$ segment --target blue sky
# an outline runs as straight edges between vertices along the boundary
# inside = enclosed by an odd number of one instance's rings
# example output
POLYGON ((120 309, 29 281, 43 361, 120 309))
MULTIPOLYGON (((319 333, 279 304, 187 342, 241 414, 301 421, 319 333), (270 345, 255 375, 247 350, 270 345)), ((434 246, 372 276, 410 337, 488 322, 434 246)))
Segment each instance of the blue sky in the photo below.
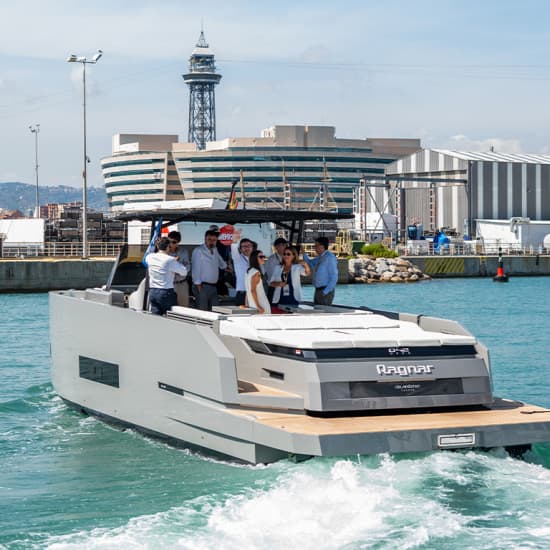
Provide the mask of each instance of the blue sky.
POLYGON ((69 53, 91 57, 98 47, 105 52, 98 65, 88 68, 88 125, 89 185, 102 185, 99 160, 110 154, 112 135, 119 132, 179 134, 182 141, 187 137, 188 91, 181 77, 200 32, 201 21, 223 77, 216 91, 218 137, 259 135, 261 129, 276 124, 334 124, 339 137, 396 137, 421 138, 424 146, 465 150, 486 150, 492 145, 500 152, 550 153, 548 122, 550 115, 550 3, 545 0, 441 0, 283 1, 117 0, 86 2, 58 0, 0 0, 0 181, 34 182, 34 142, 28 126, 40 122, 40 185, 81 185, 82 133, 81 66, 64 62, 69 53))

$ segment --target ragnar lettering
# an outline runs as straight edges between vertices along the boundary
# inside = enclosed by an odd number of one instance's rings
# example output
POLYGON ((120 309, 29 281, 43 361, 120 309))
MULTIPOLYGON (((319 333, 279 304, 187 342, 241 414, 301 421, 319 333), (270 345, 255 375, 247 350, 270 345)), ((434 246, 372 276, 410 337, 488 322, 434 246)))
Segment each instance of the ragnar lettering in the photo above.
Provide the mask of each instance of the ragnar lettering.
POLYGON ((430 374, 433 372, 434 366, 429 364, 409 365, 394 365, 376 364, 377 374, 384 375, 394 376, 396 375, 404 377, 413 375, 430 374))

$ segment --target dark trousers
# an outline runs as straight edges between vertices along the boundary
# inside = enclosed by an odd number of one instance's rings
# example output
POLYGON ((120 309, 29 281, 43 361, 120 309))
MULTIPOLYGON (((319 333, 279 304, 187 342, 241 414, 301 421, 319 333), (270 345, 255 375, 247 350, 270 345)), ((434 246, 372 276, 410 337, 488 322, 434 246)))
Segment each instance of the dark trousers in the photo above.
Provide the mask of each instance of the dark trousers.
POLYGON ((246 297, 246 291, 237 291, 235 297, 235 302, 237 306, 244 305, 245 305, 246 297))
POLYGON ((156 315, 163 315, 174 306, 177 304, 177 296, 173 288, 169 289, 151 288, 149 291, 149 297, 151 312, 156 315))
POLYGON ((333 290, 327 294, 324 294, 324 287, 320 287, 315 289, 314 298, 314 304, 321 305, 331 305, 334 299, 335 291, 333 290))
POLYGON ((193 290, 196 300, 196 307, 201 310, 206 311, 211 311, 213 306, 218 305, 218 293, 216 284, 202 283, 200 293, 198 289, 194 284, 193 290))

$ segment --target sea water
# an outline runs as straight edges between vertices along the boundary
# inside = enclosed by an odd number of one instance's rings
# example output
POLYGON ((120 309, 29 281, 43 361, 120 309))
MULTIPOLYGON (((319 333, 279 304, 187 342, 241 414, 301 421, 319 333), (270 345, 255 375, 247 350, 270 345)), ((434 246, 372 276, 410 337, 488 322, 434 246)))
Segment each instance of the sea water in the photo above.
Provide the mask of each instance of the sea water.
MULTIPOLYGON (((284 460, 267 466, 245 466, 180 449, 144 437, 131 430, 121 431, 69 409, 55 394, 49 381, 48 295, 44 294, 0 295, 0 548, 113 549, 183 548, 188 549, 389 549, 550 548, 550 446, 538 445, 522 460, 512 459, 503 450, 442 452, 313 459, 299 464, 284 460)), ((550 407, 550 344, 550 278, 514 278, 507 284, 495 284, 489 279, 434 280, 426 283, 341 286, 336 291, 338 303, 428 314, 458 320, 490 348, 496 394, 550 407)))

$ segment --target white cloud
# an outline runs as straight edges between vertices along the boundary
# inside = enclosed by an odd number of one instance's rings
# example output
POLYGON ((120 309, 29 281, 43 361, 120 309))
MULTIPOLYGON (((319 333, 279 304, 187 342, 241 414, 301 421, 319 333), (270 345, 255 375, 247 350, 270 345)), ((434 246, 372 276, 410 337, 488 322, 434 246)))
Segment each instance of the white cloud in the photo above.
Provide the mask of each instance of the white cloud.
POLYGON ((345 34, 333 25, 332 18, 338 10, 334 6, 325 19, 321 19, 318 10, 292 8, 279 10, 259 7, 243 2, 209 2, 202 11, 200 1, 110 3, 99 0, 90 5, 61 0, 45 2, 37 0, 23 0, 18 2, 2 3, 0 7, 0 49, 4 54, 53 59, 62 59, 70 53, 81 55, 91 54, 99 47, 109 55, 155 59, 187 58, 190 46, 198 39, 202 12, 206 12, 205 25, 206 37, 215 51, 223 50, 228 58, 294 57, 323 52, 330 55, 329 48, 319 42, 319 36, 345 34))
POLYGON ((468 136, 461 134, 450 136, 446 144, 438 147, 456 150, 477 152, 490 151, 493 147, 495 152, 511 154, 519 154, 524 152, 520 139, 510 139, 495 137, 487 138, 479 140, 467 138, 468 136))

